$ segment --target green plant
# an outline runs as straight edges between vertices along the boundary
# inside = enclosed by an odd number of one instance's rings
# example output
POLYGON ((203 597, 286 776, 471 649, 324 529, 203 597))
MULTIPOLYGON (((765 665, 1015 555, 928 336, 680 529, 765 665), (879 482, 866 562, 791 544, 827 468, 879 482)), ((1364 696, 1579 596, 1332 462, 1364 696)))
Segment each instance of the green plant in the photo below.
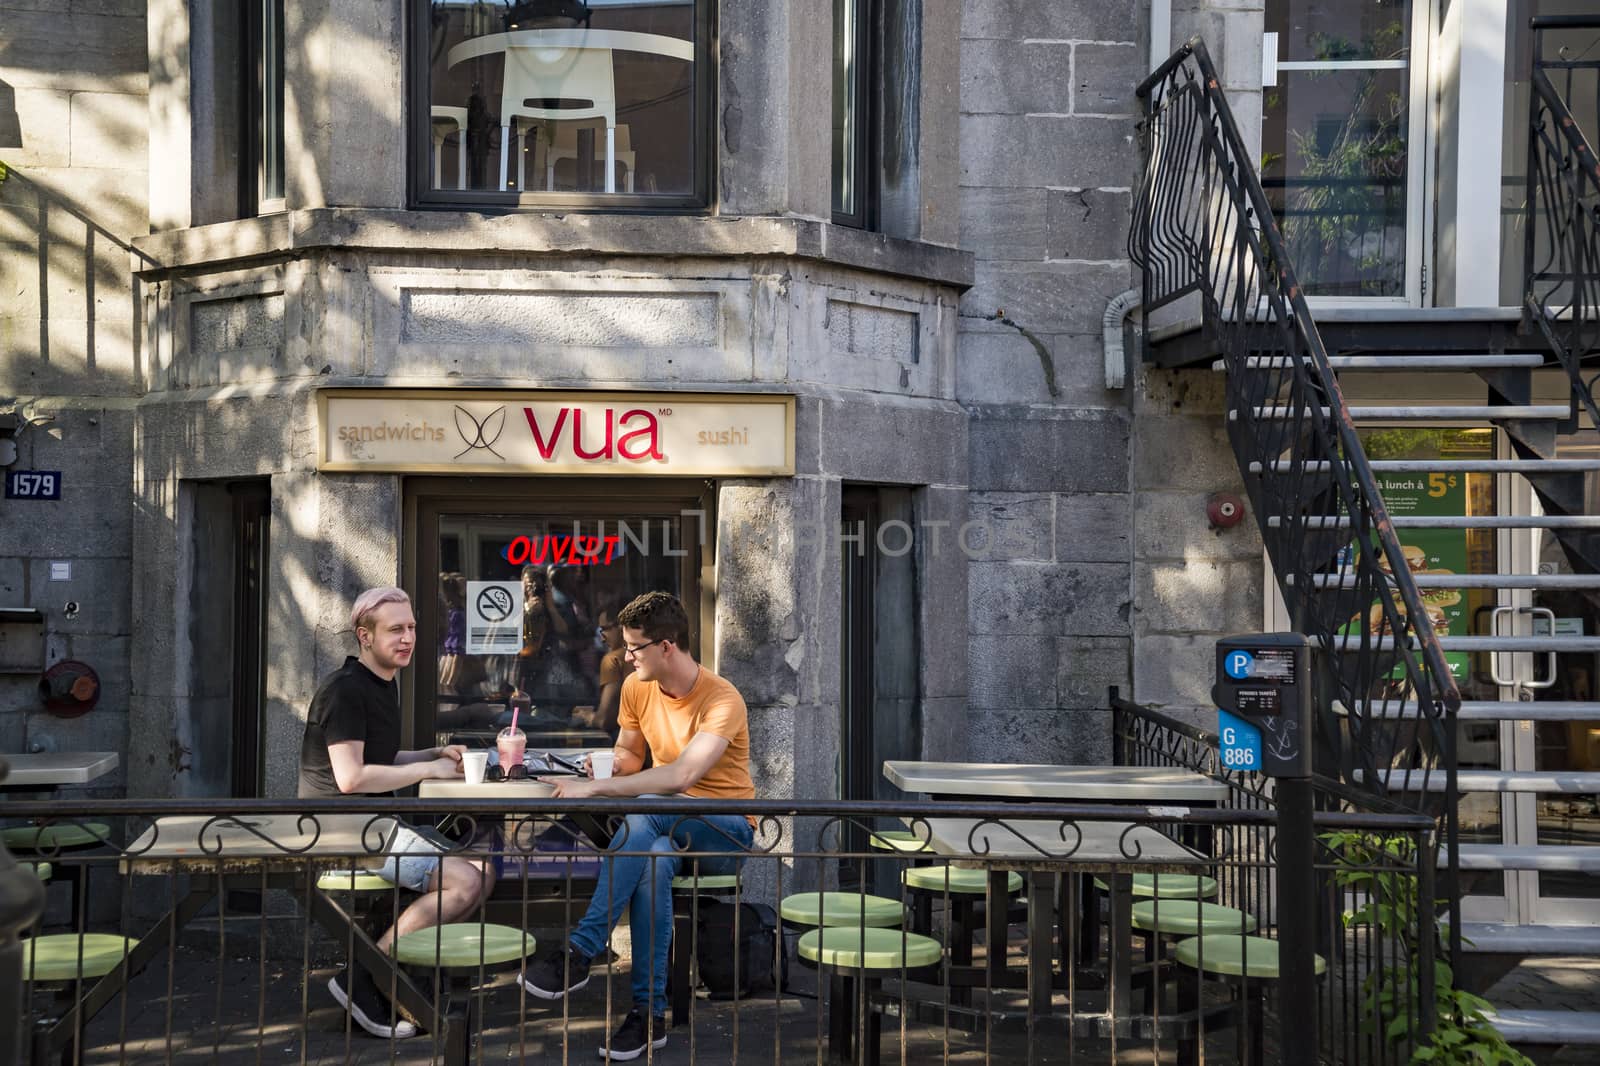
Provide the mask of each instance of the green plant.
POLYGON ((1363 980, 1364 1027, 1371 1032, 1381 1025, 1384 1038, 1391 1044, 1412 1043, 1412 1062, 1448 1066, 1533 1066, 1530 1060, 1512 1047, 1488 1019, 1489 1002, 1455 987, 1453 970, 1438 952, 1448 927, 1436 917, 1438 900, 1423 909, 1418 898, 1415 843, 1410 837, 1387 837, 1356 831, 1325 833, 1319 838, 1335 857, 1334 883, 1364 902, 1344 915, 1345 926, 1365 925, 1397 946, 1397 961, 1374 970, 1363 980), (1424 936, 1435 946, 1433 1028, 1426 1036, 1422 1033, 1419 970, 1424 936))

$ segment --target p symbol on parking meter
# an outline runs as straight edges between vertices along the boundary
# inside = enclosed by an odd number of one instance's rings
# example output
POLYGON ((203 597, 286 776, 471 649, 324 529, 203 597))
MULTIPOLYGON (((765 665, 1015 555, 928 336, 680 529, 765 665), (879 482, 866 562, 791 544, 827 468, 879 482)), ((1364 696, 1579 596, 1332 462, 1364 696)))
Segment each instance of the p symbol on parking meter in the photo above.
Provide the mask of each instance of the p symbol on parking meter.
POLYGON ((1228 652, 1224 666, 1229 677, 1241 680, 1249 677, 1254 663, 1254 659, 1250 652, 1242 650, 1235 650, 1228 652))

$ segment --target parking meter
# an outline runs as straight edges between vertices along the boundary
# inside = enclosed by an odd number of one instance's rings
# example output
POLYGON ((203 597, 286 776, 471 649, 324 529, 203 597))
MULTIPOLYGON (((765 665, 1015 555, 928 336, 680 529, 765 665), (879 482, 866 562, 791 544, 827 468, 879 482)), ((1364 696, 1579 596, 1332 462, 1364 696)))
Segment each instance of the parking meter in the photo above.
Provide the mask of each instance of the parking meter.
POLYGON ((1219 710, 1222 762, 1225 769, 1258 771, 1269 777, 1308 778, 1312 775, 1313 697, 1312 650, 1306 635, 1297 633, 1263 633, 1219 638, 1216 647, 1216 676, 1213 698, 1219 710))

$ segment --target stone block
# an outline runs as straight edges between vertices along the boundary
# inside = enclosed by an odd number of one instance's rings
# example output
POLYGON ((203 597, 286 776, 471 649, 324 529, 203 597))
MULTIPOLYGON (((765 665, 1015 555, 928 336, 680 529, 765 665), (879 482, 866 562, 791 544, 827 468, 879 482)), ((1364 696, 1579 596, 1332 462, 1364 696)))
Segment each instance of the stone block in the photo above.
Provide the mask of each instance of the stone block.
POLYGON ((128 558, 88 558, 71 555, 55 555, 51 558, 34 558, 29 561, 33 605, 46 613, 49 632, 65 636, 88 634, 123 634, 130 631, 130 578, 128 558), (50 581, 51 559, 65 559, 71 563, 71 580, 50 581))
POLYGON ((1131 697, 1141 704, 1168 712, 1209 709, 1213 726, 1215 706, 1210 696, 1215 670, 1215 635, 1145 634, 1134 642, 1134 684, 1131 697))
POLYGON ((0 562, 0 606, 26 606, 25 596, 26 584, 26 560, 19 558, 2 558, 0 562))
POLYGON ((968 641, 969 700, 973 705, 990 708, 1046 707, 1057 705, 1057 666, 1053 653, 1053 642, 1027 636, 972 636, 968 641))
POLYGON ((1126 562, 1130 560, 1132 516, 1132 499, 1125 493, 1064 493, 1056 497, 1055 557, 1058 561, 1107 562, 1126 562))
POLYGON ((145 21, 141 16, 110 16, 61 10, 59 3, 48 10, 6 10, 6 32, 0 36, 0 69, 5 71, 4 80, 15 88, 41 88, 142 93, 148 86, 148 59, 145 21))
POLYGON ((145 168, 149 116, 146 96, 142 93, 74 92, 71 97, 71 165, 76 168, 99 167, 123 170, 145 168))
MULTIPOLYGON (((965 318, 982 320, 1003 310, 1007 319, 1036 334, 1066 333, 1084 335, 1100 333, 1107 302, 1130 287, 1132 273, 1124 261, 1110 263, 1052 262, 1039 263, 981 262, 977 265, 975 285, 962 297, 961 312, 965 318)), ((994 331, 1012 328, 1000 323, 982 324, 968 320, 967 328, 994 331)))
POLYGON ((1023 42, 992 39, 965 39, 961 45, 960 107, 963 114, 1020 114, 1039 113, 1066 114, 1072 111, 1072 46, 1064 43, 1023 42))
MULTIPOLYGON (((817 767, 799 765, 816 751, 801 748, 796 742, 797 708, 785 705, 762 705, 747 708, 750 740, 751 774, 758 797, 785 797, 799 795, 795 790, 805 781, 815 780, 817 767)), ((807 718, 814 723, 817 715, 808 713, 807 718)))
POLYGON ((803 656, 803 620, 796 590, 798 526, 803 523, 815 528, 818 519, 799 504, 795 482, 725 480, 718 485, 718 595, 716 607, 716 671, 736 685, 748 704, 798 704, 799 682, 796 666, 787 658, 791 648, 803 656))
POLYGON ((0 742, 1 750, 12 753, 26 751, 26 734, 27 716, 23 711, 17 697, 12 696, 11 692, 22 687, 19 683, 0 679, 0 742))
POLYGON ((962 6, 961 34, 963 38, 996 38, 1010 40, 1037 38, 1056 40, 1120 41, 1136 39, 1143 16, 1144 5, 1133 0, 1113 0, 1097 3, 1056 0, 967 0, 962 6))
POLYGON ((1132 194, 1094 189, 1062 190, 1049 190, 1046 208, 1046 255, 1052 259, 1116 260, 1126 258, 1132 194))
POLYGON ((14 113, 10 117, 0 114, 0 160, 12 167, 65 167, 71 165, 70 130, 70 94, 63 90, 23 88, 15 91, 13 101, 14 113))
POLYGON ((1241 483, 1235 459, 1227 439, 1225 421, 1212 418, 1166 418, 1142 415, 1134 420, 1136 436, 1133 447, 1133 468, 1134 486, 1136 490, 1163 489, 1192 490, 1198 486, 1237 491, 1241 483))
POLYGON ((1249 631, 1261 625, 1263 599, 1262 567, 1258 559, 1235 563, 1200 561, 1139 564, 1135 567, 1136 581, 1135 609, 1140 632, 1202 632, 1220 633, 1249 631))
POLYGON ((1126 490, 1129 423, 1125 415, 1107 411, 1058 409, 1045 416, 1036 412, 1000 407, 973 408, 970 430, 970 486, 985 491, 1117 492, 1126 490))
MULTIPOLYGON (((124 704, 114 706, 103 700, 94 710, 74 718, 61 718, 42 711, 28 714, 28 744, 44 751, 126 751, 129 732, 129 720, 124 704)), ((103 777, 93 783, 98 787, 107 782, 103 777)))
POLYGON ((1082 563, 1059 565, 975 562, 970 564, 969 628, 972 635, 1021 635, 1035 638, 1072 635, 1109 636, 1126 635, 1130 630, 1130 567, 1124 564, 1082 563))
POLYGON ((821 473, 846 479, 899 484, 964 484, 967 479, 966 417, 958 407, 936 402, 879 395, 856 396, 849 400, 819 400, 820 423, 818 468, 821 473))
MULTIPOLYGON (((922 699, 922 758, 932 762, 965 762, 967 758, 967 696, 942 696, 922 699)), ((965 657, 952 655, 951 659, 960 658, 965 665, 965 657)))
POLYGON ((1055 393, 1050 392, 1050 380, 1044 372, 1044 357, 1029 339, 1007 327, 1002 333, 987 330, 962 332, 959 339, 960 351, 957 362, 957 395, 963 402, 979 404, 1068 404, 1074 407, 1124 407, 1123 395, 1104 389, 1103 339, 1100 334, 1045 333, 1035 335, 1047 350, 1054 377, 1055 393))
POLYGON ((1261 560, 1262 545, 1254 514, 1249 512, 1244 521, 1231 529, 1212 529, 1206 516, 1206 504, 1211 492, 1145 491, 1138 495, 1138 512, 1134 522, 1136 555, 1140 560, 1181 559, 1261 560))
POLYGON ((1116 685, 1125 693, 1128 689, 1131 673, 1132 642, 1125 638, 1084 638, 1062 638, 1057 643, 1057 705, 1066 708, 1103 709, 1109 706, 1109 688, 1116 685))
POLYGON ((920 691, 924 698, 965 698, 968 688, 966 655, 951 654, 952 644, 962 634, 962 625, 951 623, 968 617, 968 562, 955 534, 968 515, 967 491, 962 488, 927 487, 916 492, 914 502, 919 529, 921 586, 917 593, 920 653, 920 691))
POLYGON ((1142 417, 1214 416, 1220 419, 1227 412, 1227 382, 1224 374, 1207 370, 1165 370, 1148 366, 1140 372, 1134 410, 1142 417))
POLYGON ((960 244, 979 259, 1038 261, 1046 256, 1046 203, 1049 193, 1043 188, 1010 188, 964 187, 959 190, 960 244))
POLYGON ((1108 763, 1110 751, 1110 714, 1103 710, 1063 710, 1051 707, 1008 709, 974 707, 971 715, 968 734, 969 758, 975 762, 1063 765, 1108 763))
POLYGON ((1132 187, 1138 174, 1139 158, 1134 148, 1134 124, 1132 119, 1067 116, 963 115, 960 128, 961 185, 966 186, 1015 187, 1132 187))
POLYGON ((969 495, 969 512, 964 530, 957 530, 951 545, 959 549, 966 545, 973 554, 990 561, 1055 562, 1056 532, 1053 496, 1048 493, 1016 493, 974 492, 969 495))
POLYGON ((1135 88, 1147 72, 1143 65, 1145 59, 1144 50, 1133 42, 1123 44, 1102 44, 1080 43, 1073 47, 1073 112, 1079 114, 1130 116, 1141 114, 1142 108, 1134 93, 1135 88))

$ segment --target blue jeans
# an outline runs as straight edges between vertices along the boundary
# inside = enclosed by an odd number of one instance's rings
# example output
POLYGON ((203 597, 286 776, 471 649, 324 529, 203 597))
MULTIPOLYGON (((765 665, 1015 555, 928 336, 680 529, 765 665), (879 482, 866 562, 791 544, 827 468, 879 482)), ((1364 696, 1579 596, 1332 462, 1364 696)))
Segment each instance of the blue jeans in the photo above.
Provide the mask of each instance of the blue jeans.
POLYGON ((633 950, 632 983, 634 1003, 654 1015, 665 1014, 668 956, 673 929, 671 880, 681 872, 690 874, 697 860, 701 876, 735 873, 738 863, 737 853, 750 848, 754 832, 744 815, 630 814, 611 841, 608 852, 627 852, 603 860, 595 892, 587 912, 568 939, 572 948, 594 958, 602 953, 625 905, 629 906, 633 950), (693 858, 693 854, 724 851, 727 855, 693 858))

